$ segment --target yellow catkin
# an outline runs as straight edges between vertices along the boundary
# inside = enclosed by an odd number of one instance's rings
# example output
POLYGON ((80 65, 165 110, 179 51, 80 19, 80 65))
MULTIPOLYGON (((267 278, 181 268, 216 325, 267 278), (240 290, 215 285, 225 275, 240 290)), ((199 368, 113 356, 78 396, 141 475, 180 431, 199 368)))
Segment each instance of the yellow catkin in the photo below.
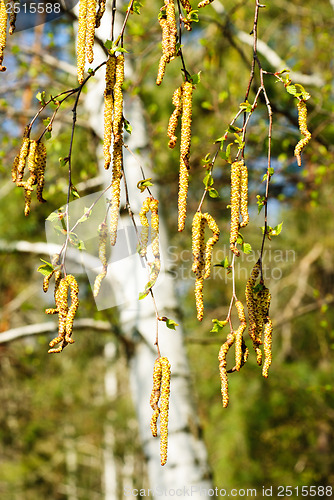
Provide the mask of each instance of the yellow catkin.
POLYGON ((162 34, 162 54, 159 61, 158 72, 156 83, 157 85, 161 85, 163 78, 165 73, 166 65, 169 61, 170 58, 169 53, 169 37, 170 33, 169 24, 166 17, 164 16, 159 18, 159 23, 161 28, 162 34))
POLYGON ((70 288, 70 292, 71 304, 68 310, 65 327, 65 339, 67 343, 72 343, 75 341, 71 337, 73 329, 73 324, 75 315, 79 306, 79 298, 78 300, 79 288, 77 282, 73 275, 67 275, 66 280, 70 288))
POLYGON ((113 161, 112 184, 112 197, 110 215, 110 238, 111 246, 114 246, 116 242, 119 213, 120 201, 120 183, 122 175, 123 161, 123 145, 121 140, 114 142, 113 155, 113 161))
POLYGON ((107 248, 108 230, 106 222, 102 222, 99 226, 98 230, 99 236, 99 258, 103 266, 102 272, 98 274, 95 280, 93 288, 93 297, 97 297, 101 287, 102 281, 105 277, 107 273, 107 254, 106 256, 107 248))
POLYGON ((44 176, 46 165, 47 153, 45 145, 42 143, 37 143, 36 160, 36 178, 37 182, 36 195, 38 201, 42 203, 47 202, 43 197, 44 180, 44 176))
POLYGON ((174 0, 168 0, 168 3, 166 5, 166 17, 168 25, 169 35, 167 44, 168 48, 167 53, 170 62, 170 60, 175 57, 176 51, 177 30, 175 14, 175 9, 174 0))
POLYGON ((27 157, 27 164, 29 171, 30 175, 26 183, 26 188, 32 190, 32 186, 36 184, 37 182, 36 163, 37 145, 37 141, 33 140, 30 140, 28 156, 27 157))
POLYGON ((245 227, 249 223, 248 202, 248 170, 246 165, 242 161, 241 165, 241 169, 240 192, 240 212, 242 219, 241 224, 240 222, 240 227, 245 227))
POLYGON ((25 189, 25 202, 24 215, 27 216, 29 215, 30 211, 31 203, 31 199, 32 189, 26 188, 25 189))
POLYGON ((55 270, 53 269, 48 275, 44 277, 43 282, 43 291, 46 292, 48 291, 49 286, 49 282, 51 278, 54 274, 55 270))
POLYGON ((58 313, 58 336, 53 339, 49 344, 50 348, 48 353, 60 352, 67 344, 65 340, 66 328, 66 320, 68 312, 68 291, 69 285, 66 278, 61 278, 55 293, 56 310, 58 313), (60 342, 63 342, 59 347, 54 349, 54 346, 60 342))
POLYGON ((124 82, 124 54, 119 54, 116 59, 115 77, 114 94, 114 112, 113 127, 114 141, 117 142, 122 140, 123 116, 123 95, 122 86, 124 82))
POLYGON ((245 361, 245 352, 244 345, 243 334, 247 326, 246 321, 245 312, 242 302, 237 300, 235 303, 235 306, 237 310, 240 323, 240 325, 235 332, 235 359, 236 363, 235 368, 238 372, 245 361))
POLYGON ((164 54, 163 53, 159 60, 158 73, 156 83, 158 86, 161 85, 165 73, 166 67, 166 65, 168 61, 168 57, 164 54))
POLYGON ((22 181, 24 173, 26 162, 29 150, 30 141, 29 137, 24 137, 23 140, 18 156, 16 175, 15 177, 16 179, 16 183, 18 183, 22 181))
POLYGON ((298 121, 299 129, 304 138, 300 140, 297 144, 295 148, 294 153, 297 159, 298 166, 301 166, 301 152, 309 142, 311 138, 311 134, 307 127, 307 109, 305 101, 299 100, 297 105, 298 113, 298 121))
POLYGON ((180 161, 179 187, 178 202, 178 231, 182 231, 184 229, 186 216, 186 206, 188 189, 189 175, 189 170, 190 166, 189 161, 190 152, 191 134, 192 110, 192 100, 193 88, 191 82, 184 82, 182 86, 182 105, 181 128, 180 161))
POLYGON ((208 5, 214 1, 215 0, 205 0, 201 1, 198 5, 198 8, 202 8, 208 5))
POLYGON ((211 270, 211 264, 213 247, 217 242, 219 238, 220 231, 216 222, 213 218, 209 213, 203 214, 203 219, 205 219, 208 225, 210 230, 213 232, 213 236, 209 238, 206 244, 204 261, 205 261, 204 275, 204 279, 206 279, 210 276, 211 270))
POLYGON ((199 276, 204 268, 204 239, 205 221, 201 212, 195 212, 192 223, 192 249, 193 259, 192 270, 195 274, 199 273, 199 276))
POLYGON ((98 10, 96 14, 96 17, 95 28, 97 28, 100 26, 101 20, 104 14, 106 6, 106 0, 98 0, 98 10))
POLYGON ((78 81, 81 85, 84 80, 85 59, 86 55, 86 43, 87 21, 87 16, 88 0, 79 0, 79 8, 78 25, 77 48, 77 71, 78 81))
POLYGON ((115 79, 116 59, 115 55, 110 55, 107 60, 106 65, 106 70, 105 81, 106 85, 104 93, 104 133, 103 144, 104 162, 105 169, 109 168, 111 161, 111 155, 110 151, 112 139, 113 106, 113 90, 115 83, 115 79))
POLYGON ((170 140, 168 144, 169 148, 173 149, 176 144, 177 138, 175 134, 178 122, 178 119, 181 114, 182 110, 182 103, 181 99, 182 95, 181 87, 178 87, 173 94, 172 102, 175 108, 175 109, 170 117, 168 125, 167 134, 170 140))
POLYGON ((266 378, 268 377, 268 373, 272 360, 272 354, 271 350, 272 342, 272 335, 273 327, 271 319, 267 317, 264 328, 264 342, 263 340, 264 352, 265 358, 262 370, 262 375, 266 378))
POLYGON ((156 259, 160 260, 159 241, 159 220, 158 207, 159 201, 156 199, 151 199, 150 201, 151 219, 151 246, 152 252, 155 258, 156 259))
POLYGON ((204 277, 202 276, 198 276, 197 278, 196 276, 195 287, 195 298, 197 314, 197 319, 200 321, 204 320, 203 319, 204 310, 203 295, 204 277))
POLYGON ((94 56, 93 50, 94 42, 95 29, 96 19, 96 0, 88 0, 87 3, 86 27, 86 53, 87 59, 90 64, 93 62, 94 56))
POLYGON ((2 65, 4 54, 4 50, 6 46, 6 42, 7 18, 8 17, 7 12, 7 6, 5 0, 0 0, 0 70, 1 72, 6 71, 6 67, 2 65))
POLYGON ((230 248, 236 256, 241 255, 236 246, 236 242, 238 237, 239 226, 240 204, 240 191, 241 169, 242 161, 232 162, 231 169, 231 199, 230 203, 231 209, 230 239, 230 248))
POLYGON ((226 366, 227 365, 226 358, 228 352, 230 348, 233 344, 235 338, 232 332, 227 335, 227 339, 225 343, 221 346, 218 357, 219 365, 219 369, 221 384, 221 390, 223 407, 226 408, 229 402, 228 385, 228 380, 226 366))
POLYGON ((153 411, 150 424, 151 431, 153 437, 157 437, 157 420, 160 414, 160 410, 158 404, 160 398, 160 394, 162 374, 162 368, 160 362, 160 358, 157 358, 154 363, 153 376, 153 386, 150 399, 150 404, 153 411))
POLYGON ((162 371, 161 385, 160 408, 160 449, 161 465, 163 466, 166 464, 167 460, 168 434, 169 400, 170 394, 170 389, 171 367, 169 362, 166 357, 160 357, 160 363, 162 371))
POLYGON ((124 54, 119 54, 116 59, 114 94, 114 106, 113 129, 114 138, 113 145, 113 161, 112 184, 111 222, 110 231, 110 239, 112 247, 116 242, 118 221, 120 202, 120 181, 122 176, 123 162, 123 94, 122 87, 124 80, 124 54))

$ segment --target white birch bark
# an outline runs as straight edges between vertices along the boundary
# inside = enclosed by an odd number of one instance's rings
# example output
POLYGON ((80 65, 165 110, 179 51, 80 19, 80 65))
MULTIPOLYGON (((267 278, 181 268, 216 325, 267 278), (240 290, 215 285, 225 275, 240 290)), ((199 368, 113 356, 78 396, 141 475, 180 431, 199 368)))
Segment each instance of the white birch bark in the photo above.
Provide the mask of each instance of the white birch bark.
MULTIPOLYGON (((176 331, 168 330, 163 322, 159 322, 159 342, 161 353, 169 358, 172 372, 169 429, 168 460, 164 467, 160 466, 159 438, 152 438, 150 431, 150 420, 152 412, 149 403, 152 381, 153 364, 158 354, 154 346, 156 325, 156 317, 152 301, 149 296, 142 300, 137 299, 142 279, 142 268, 138 255, 136 258, 124 259, 109 267, 107 278, 113 285, 114 303, 119 304, 119 319, 123 332, 135 345, 134 352, 129 364, 133 398, 137 414, 141 441, 147 459, 150 488, 155 491, 165 491, 166 496, 174 496, 177 489, 184 490, 182 496, 188 496, 190 491, 193 499, 209 497, 208 490, 212 487, 205 446, 199 436, 197 415, 193 403, 190 374, 183 342, 182 326, 177 327, 176 331)), ((140 151, 140 162, 144 167, 146 177, 152 177, 148 157, 148 141, 141 104, 137 97, 125 100, 125 116, 133 126, 133 133, 124 140, 132 151, 140 151)), ((91 82, 85 101, 85 105, 88 121, 98 136, 103 139, 103 107, 104 71, 100 70, 91 82)), ((159 313, 177 321, 177 301, 175 296, 173 279, 164 265, 154 288, 159 313)), ((137 161, 124 149, 124 168, 128 185, 131 208, 136 215, 139 211, 144 197, 140 193, 136 186, 141 177, 137 161)), ((103 40, 110 38, 110 13, 107 11, 96 34, 103 40)), ((162 263, 166 263, 166 252, 168 243, 163 226, 161 226, 160 248, 162 263)), ((105 60, 105 56, 100 48, 95 46, 94 66, 105 60)), ((100 171, 105 177, 106 185, 110 183, 111 171, 105 172, 103 158, 100 157, 100 171)), ((129 228, 132 221, 122 217, 121 224, 129 228)), ((158 198, 157 187, 153 186, 154 195, 158 198)), ((130 70, 126 60, 126 77, 130 70)))

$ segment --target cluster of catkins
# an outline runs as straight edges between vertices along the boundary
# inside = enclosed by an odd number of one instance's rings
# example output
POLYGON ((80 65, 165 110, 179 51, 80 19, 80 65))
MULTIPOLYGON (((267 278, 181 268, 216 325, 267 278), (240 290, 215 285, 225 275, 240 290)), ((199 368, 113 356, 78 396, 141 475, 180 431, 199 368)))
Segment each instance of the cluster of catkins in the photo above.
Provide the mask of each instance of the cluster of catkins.
POLYGON ((157 421, 160 414, 160 448, 161 466, 165 465, 167 461, 168 429, 169 400, 170 394, 170 387, 171 369, 169 361, 166 357, 158 357, 154 363, 153 378, 153 386, 150 399, 150 404, 153 411, 150 424, 153 437, 157 437, 157 421), (160 408, 158 405, 160 400, 160 408))
POLYGON ((61 271, 54 269, 44 278, 43 285, 43 289, 46 293, 48 289, 50 280, 53 275, 55 276, 55 286, 54 295, 56 308, 50 308, 45 310, 46 314, 58 314, 59 318, 58 335, 49 344, 50 348, 48 352, 51 353, 59 353, 69 344, 74 342, 71 336, 72 335, 74 318, 79 305, 79 300, 78 298, 79 290, 77 282, 73 275, 68 274, 64 277, 61 276, 61 271), (71 306, 68 305, 68 292, 70 288, 71 306), (57 344, 60 344, 59 347, 53 347, 57 344))
POLYGON ((29 129, 26 128, 20 150, 14 160, 12 168, 12 179, 18 187, 22 187, 25 192, 25 208, 24 212, 26 216, 30 214, 31 196, 35 185, 36 187, 36 197, 39 202, 46 202, 43 198, 44 175, 46 164, 46 147, 42 142, 29 139, 29 129), (29 176, 26 180, 23 180, 26 165, 28 166, 29 176))
POLYGON ((203 213, 199 211, 194 214, 192 228, 192 247, 193 261, 192 270, 196 276, 195 287, 195 296, 198 321, 202 321, 204 312, 203 297, 203 292, 204 280, 210 278, 211 269, 212 251, 219 238, 220 231, 213 217, 208 213, 203 213), (204 242, 205 238, 205 222, 213 234, 208 240, 205 246, 204 242))
POLYGON ((186 207, 189 179, 189 172, 190 166, 189 159, 190 155, 191 133, 192 109, 192 101, 193 87, 191 82, 187 81, 174 91, 172 103, 175 109, 170 117, 168 125, 167 134, 169 138, 169 147, 174 148, 176 144, 177 140, 175 133, 177 127, 179 115, 181 118, 180 159, 179 185, 178 202, 178 231, 184 230, 186 215, 186 207))
POLYGON ((79 0, 78 34, 77 41, 77 71, 78 81, 81 85, 84 80, 84 73, 86 60, 90 63, 92 63, 94 58, 93 48, 94 42, 95 29, 99 27, 105 8, 106 0, 100 0, 98 3, 97 0, 79 0))

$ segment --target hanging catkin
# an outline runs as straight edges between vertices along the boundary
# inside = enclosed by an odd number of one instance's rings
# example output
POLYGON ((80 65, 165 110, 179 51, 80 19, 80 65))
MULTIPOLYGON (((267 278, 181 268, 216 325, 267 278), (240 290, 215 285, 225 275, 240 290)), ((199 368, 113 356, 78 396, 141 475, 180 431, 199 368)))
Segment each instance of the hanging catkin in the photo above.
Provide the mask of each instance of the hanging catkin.
POLYGON ((184 82, 182 86, 182 105, 181 128, 180 162, 179 184, 178 203, 178 231, 182 231, 184 229, 186 216, 186 208, 189 177, 189 170, 190 166, 189 161, 190 152, 191 134, 192 110, 192 98, 193 88, 191 82, 184 82))
POLYGON ((219 369, 221 384, 221 390, 223 406, 225 408, 227 407, 229 402, 228 385, 228 380, 226 366, 227 366, 226 357, 228 352, 230 348, 233 344, 235 339, 234 335, 232 332, 227 335, 227 339, 220 349, 218 357, 219 363, 219 369))
POLYGON ((150 404, 153 411, 150 424, 151 430, 153 437, 157 437, 157 420, 160 414, 160 446, 161 466, 165 465, 167 461, 168 433, 169 402, 170 392, 170 379, 171 375, 170 364, 166 357, 160 357, 155 360, 153 375, 153 386, 150 399, 150 404), (160 409, 158 405, 160 399, 160 409))
POLYGON ((116 55, 112 54, 114 55, 109 55, 106 64, 106 68, 105 83, 106 85, 104 93, 104 133, 103 144, 104 162, 105 169, 109 168, 111 161, 111 155, 110 151, 112 139, 112 132, 113 110, 113 90, 115 83, 116 55))
POLYGON ((177 31, 175 15, 175 9, 174 0, 165 0, 165 5, 160 15, 159 22, 161 28, 162 34, 162 54, 160 58, 157 77, 156 82, 157 86, 161 84, 165 73, 166 65, 169 62, 175 57, 176 53, 176 47, 177 31))
POLYGON ((240 227, 245 227, 249 223, 248 202, 248 171, 247 167, 243 161, 241 164, 241 170, 240 175, 241 173, 240 186, 240 212, 242 219, 241 224, 240 222, 240 227))
POLYGON ((44 180, 44 176, 46 165, 47 153, 45 145, 42 142, 37 143, 36 160, 36 173, 37 183, 36 196, 38 201, 42 203, 47 202, 43 197, 44 180))
POLYGON ((213 236, 209 238, 206 244, 204 260, 205 264, 204 273, 204 279, 209 278, 211 271, 211 264, 213 247, 217 242, 219 238, 220 231, 216 222, 213 218, 209 213, 203 214, 203 219, 205 219, 208 225, 210 230, 213 232, 213 236))
POLYGON ((140 250, 139 252, 142 257, 146 256, 147 250, 148 241, 149 233, 149 222, 147 216, 148 211, 149 213, 150 207, 150 197, 147 197, 144 201, 141 209, 139 213, 140 222, 142 227, 141 229, 140 240, 140 250))
POLYGON ((230 248, 237 257, 240 253, 236 246, 238 235, 239 227, 240 205, 241 169, 242 161, 237 161, 232 163, 231 168, 231 197, 230 201, 231 211, 230 238, 230 248))
POLYGON ((162 370, 161 386, 160 407, 160 449, 161 465, 164 466, 167 461, 168 435, 168 426, 169 408, 170 386, 170 379, 171 375, 170 364, 166 357, 160 358, 160 363, 162 370))
POLYGON ((84 79, 84 75, 86 52, 86 44, 87 22, 87 18, 88 0, 79 0, 79 8, 78 25, 77 48, 77 71, 78 81, 81 85, 84 79))
POLYGON ((306 104, 304 100, 299 100, 297 105, 298 113, 298 121, 299 129, 304 138, 300 140, 297 144, 295 148, 294 154, 297 159, 298 166, 301 166, 301 153, 304 148, 309 142, 311 138, 311 134, 307 127, 307 109, 306 104))
POLYGON ((107 265, 108 267, 107 258, 107 246, 108 230, 106 222, 102 222, 99 226, 98 230, 99 238, 99 258, 102 264, 103 268, 101 272, 97 276, 94 283, 93 290, 93 296, 96 297, 100 290, 102 281, 105 277, 107 273, 107 265))
POLYGON ((215 0, 205 0, 201 1, 198 5, 198 8, 202 8, 208 5, 214 1, 215 0))
POLYGON ((170 117, 168 125, 167 134, 170 140, 168 144, 169 148, 173 149, 176 144, 177 138, 175 134, 178 122, 178 119, 181 114, 182 110, 182 91, 181 87, 178 87, 173 94, 172 102, 175 108, 175 109, 170 117))
POLYGON ((245 294, 248 312, 249 324, 249 334, 253 343, 253 346, 257 356, 257 362, 260 366, 262 362, 262 352, 259 346, 263 343, 257 334, 257 307, 254 298, 253 290, 255 286, 256 281, 260 272, 260 264, 258 261, 253 268, 250 277, 247 282, 246 287, 245 294))
POLYGON ((264 328, 264 337, 263 342, 264 352, 265 358, 262 370, 262 375, 266 378, 268 377, 268 373, 272 360, 272 354, 271 350, 272 344, 272 335, 273 327, 271 319, 267 317, 264 328))
POLYGON ((87 0, 87 15, 86 20, 87 18, 86 39, 86 54, 88 62, 92 64, 94 57, 93 49, 94 43, 95 28, 96 20, 96 0, 87 0))
POLYGON ((0 70, 1 72, 6 71, 6 67, 2 65, 4 54, 4 50, 6 46, 6 42, 7 18, 8 17, 7 12, 7 6, 5 0, 0 0, 0 70))
POLYGON ((112 197, 110 217, 111 222, 110 229, 110 239, 112 247, 116 242, 118 221, 120 202, 120 183, 122 175, 123 163, 123 96, 122 87, 124 80, 124 54, 119 54, 116 59, 114 95, 114 108, 113 131, 114 136, 113 147, 113 160, 112 183, 112 197))
POLYGON ((235 306, 237 310, 240 323, 239 327, 235 332, 235 360, 236 364, 235 367, 236 371, 239 371, 241 367, 244 363, 244 350, 243 346, 244 346, 243 334, 247 326, 244 308, 242 302, 237 300, 235 303, 235 306))

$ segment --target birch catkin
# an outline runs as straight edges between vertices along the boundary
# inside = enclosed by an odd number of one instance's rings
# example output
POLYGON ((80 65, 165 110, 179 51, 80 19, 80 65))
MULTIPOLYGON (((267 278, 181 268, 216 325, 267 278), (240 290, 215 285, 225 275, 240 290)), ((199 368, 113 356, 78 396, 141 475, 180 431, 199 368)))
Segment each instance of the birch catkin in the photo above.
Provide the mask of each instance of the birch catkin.
POLYGON ((173 149, 176 144, 177 138, 175 134, 178 122, 178 119, 181 114, 182 110, 182 91, 181 87, 178 87, 173 94, 172 102, 175 108, 175 109, 170 117, 168 125, 167 134, 170 140, 168 144, 169 148, 173 149))
POLYGON ((123 163, 123 96, 122 87, 124 80, 124 54, 119 54, 116 59, 114 94, 114 107, 113 130, 114 137, 113 146, 113 161, 112 184, 112 198, 110 218, 111 219, 110 234, 110 239, 112 247, 116 242, 118 221, 120 202, 120 183, 122 175, 123 163))
POLYGON ((243 161, 241 164, 241 168, 240 175, 241 173, 240 186, 240 212, 242 219, 241 224, 240 222, 240 227, 244 227, 248 225, 249 221, 248 204, 248 171, 247 167, 243 161))
POLYGON ((239 226, 240 204, 240 190, 241 186, 240 182, 241 178, 241 169, 242 161, 232 162, 231 169, 231 199, 230 203, 231 207, 231 213, 230 236, 230 248, 235 255, 239 256, 240 253, 236 246, 236 242, 238 237, 239 226))
POLYGON ((93 296, 96 297, 99 293, 101 287, 102 281, 105 277, 107 273, 107 265, 108 267, 107 258, 107 246, 108 230, 106 222, 102 222, 99 226, 98 230, 99 236, 99 258, 102 264, 103 268, 101 272, 97 276, 94 283, 93 290, 93 296))
POLYGON ((96 20, 96 0, 87 0, 87 14, 86 21, 87 25, 86 30, 86 54, 88 62, 92 64, 94 57, 93 49, 94 43, 95 28, 96 20))
POLYGON ((7 25, 7 9, 5 0, 0 0, 0 70, 1 72, 6 71, 6 67, 2 65, 4 54, 4 50, 6 46, 6 41, 7 33, 6 35, 7 25))
POLYGON ((301 152, 309 142, 311 138, 311 134, 307 127, 307 108, 306 104, 304 100, 299 100, 297 105, 298 113, 298 121, 299 129, 304 138, 300 140, 297 144, 295 148, 294 154, 297 159, 298 166, 301 166, 301 152))
POLYGON ((227 366, 226 357, 228 352, 230 348, 233 344, 235 339, 234 335, 232 332, 227 335, 227 339, 220 349, 218 357, 219 363, 219 369, 221 384, 221 390, 223 407, 226 408, 229 402, 228 385, 228 380, 226 366, 227 366))
POLYGON ((191 82, 184 82, 182 86, 182 105, 181 128, 180 160, 179 186, 178 201, 178 231, 182 231, 184 229, 186 216, 186 208, 189 177, 189 170, 190 166, 189 161, 190 152, 191 134, 192 110, 192 98, 193 88, 191 82))
POLYGON ((104 93, 104 133, 103 142, 104 164, 105 169, 109 168, 111 161, 111 155, 110 151, 112 139, 112 132, 113 110, 113 90, 115 83, 116 55, 109 55, 106 64, 106 70, 105 81, 106 85, 104 93))
POLYGON ((78 25, 77 48, 77 72, 78 80, 79 84, 82 84, 84 79, 84 75, 86 52, 86 44, 87 22, 87 16, 88 0, 79 0, 79 8, 78 25))

